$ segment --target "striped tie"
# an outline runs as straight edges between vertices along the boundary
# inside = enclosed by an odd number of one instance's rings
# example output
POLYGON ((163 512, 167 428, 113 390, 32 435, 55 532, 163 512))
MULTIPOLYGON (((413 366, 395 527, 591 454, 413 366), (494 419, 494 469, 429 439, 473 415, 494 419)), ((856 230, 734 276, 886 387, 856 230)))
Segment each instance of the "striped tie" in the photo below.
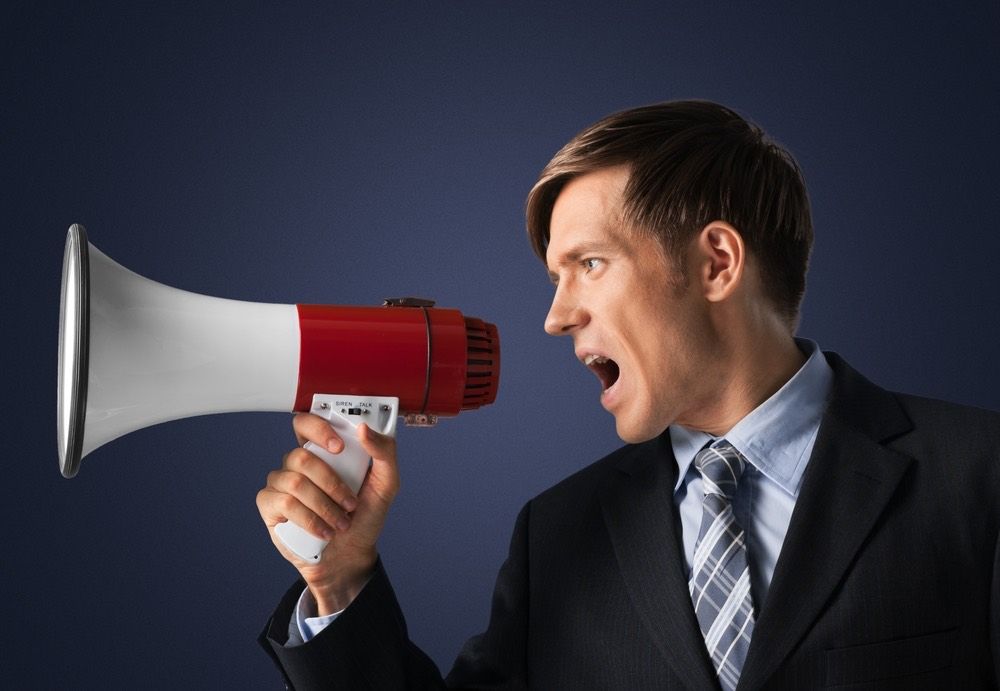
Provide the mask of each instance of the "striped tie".
POLYGON ((746 461, 732 445, 723 440, 715 446, 702 449, 693 460, 703 479, 704 489, 703 512, 699 536, 695 551, 690 586, 691 596, 706 646, 717 672, 722 688, 729 691, 737 686, 749 646, 754 624, 754 616, 744 532, 735 520, 731 503, 746 461))

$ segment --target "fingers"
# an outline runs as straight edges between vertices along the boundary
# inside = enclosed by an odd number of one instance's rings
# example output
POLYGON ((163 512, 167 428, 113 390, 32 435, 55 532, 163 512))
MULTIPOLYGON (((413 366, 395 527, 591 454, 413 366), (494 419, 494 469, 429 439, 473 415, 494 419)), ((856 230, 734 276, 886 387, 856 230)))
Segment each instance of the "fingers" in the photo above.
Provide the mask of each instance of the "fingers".
POLYGON ((266 525, 272 529, 277 525, 286 521, 290 521, 300 526, 313 535, 329 541, 333 539, 336 534, 336 529, 292 495, 265 486, 257 495, 257 504, 259 512, 266 525))
MULTIPOLYGON (((266 487, 258 493, 258 508, 268 527, 289 519, 316 536, 330 541, 337 531, 345 531, 356 524, 363 534, 377 537, 389 506, 398 492, 399 483, 396 459, 396 443, 393 437, 377 433, 363 423, 357 427, 357 438, 374 463, 359 497, 355 495, 333 468, 307 449, 299 447, 285 455, 281 469, 269 473, 266 487)), ((298 414, 293 421, 293 428, 300 443, 312 442, 338 453, 343 450, 344 442, 323 418, 310 414, 298 414)))
POLYGON ((297 448, 285 455, 282 469, 273 471, 268 475, 266 487, 258 493, 257 504, 262 517, 269 528, 285 520, 290 520, 314 535, 330 541, 337 530, 347 531, 352 523, 350 514, 357 506, 357 500, 348 487, 326 463, 305 449, 297 448))
POLYGON ((333 453, 339 453, 343 448, 343 442, 336 432, 327 421, 320 417, 309 413, 300 413, 293 416, 293 430, 300 446, 304 445, 307 441, 311 441, 327 449, 333 453))
MULTIPOLYGON (((335 470, 317 456, 306 449, 299 447, 286 454, 283 460, 283 469, 302 476, 306 479, 325 496, 342 507, 347 512, 353 511, 357 506, 357 498, 346 483, 342 480, 335 470)), ((296 479, 293 489, 299 485, 296 479)))

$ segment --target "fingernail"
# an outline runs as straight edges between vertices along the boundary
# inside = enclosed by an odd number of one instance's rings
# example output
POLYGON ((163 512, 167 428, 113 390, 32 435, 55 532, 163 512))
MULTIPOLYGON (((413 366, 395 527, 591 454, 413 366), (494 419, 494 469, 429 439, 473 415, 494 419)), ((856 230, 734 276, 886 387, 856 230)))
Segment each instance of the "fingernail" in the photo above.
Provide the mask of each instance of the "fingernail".
POLYGON ((354 511, 357 507, 357 501, 355 498, 348 496, 343 500, 342 505, 346 511, 350 512, 354 511))
POLYGON ((330 439, 327 443, 327 449, 332 453, 339 453, 342 449, 342 442, 337 439, 330 439))
POLYGON ((334 539, 336 535, 336 531, 330 528, 324 528, 322 531, 323 537, 328 540, 334 539))
POLYGON ((350 527, 350 523, 348 519, 342 517, 337 520, 336 524, 337 528, 342 531, 346 531, 350 527))

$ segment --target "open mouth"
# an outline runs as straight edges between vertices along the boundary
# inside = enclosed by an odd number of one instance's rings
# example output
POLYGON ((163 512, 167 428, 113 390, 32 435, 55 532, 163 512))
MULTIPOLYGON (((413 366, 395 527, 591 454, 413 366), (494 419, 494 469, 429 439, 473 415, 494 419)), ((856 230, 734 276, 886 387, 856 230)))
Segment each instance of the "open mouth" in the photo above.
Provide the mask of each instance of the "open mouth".
POLYGON ((617 363, 609 358, 603 356, 593 355, 588 355, 584 360, 584 364, 600 379, 602 386, 602 390, 606 391, 612 387, 618 380, 620 373, 617 363))

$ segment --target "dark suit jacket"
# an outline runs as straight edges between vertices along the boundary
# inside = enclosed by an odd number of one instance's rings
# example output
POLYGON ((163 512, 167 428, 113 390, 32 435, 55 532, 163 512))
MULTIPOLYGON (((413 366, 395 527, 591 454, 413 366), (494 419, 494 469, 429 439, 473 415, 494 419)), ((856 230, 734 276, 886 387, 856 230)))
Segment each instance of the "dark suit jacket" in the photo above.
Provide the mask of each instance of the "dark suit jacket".
MULTIPOLYGON (((835 372, 834 386, 766 600, 760 607, 739 689, 811 689, 829 686, 854 689, 996 689, 1000 668, 1000 414, 882 391, 833 355, 826 354, 835 372)), ((528 502, 517 519, 509 555, 498 576, 488 630, 467 642, 447 680, 448 687, 563 689, 718 689, 688 594, 678 518, 672 497, 677 471, 667 433, 654 440, 622 448, 528 502)), ((290 589, 260 639, 294 688, 393 689, 442 687, 438 669, 408 639, 405 621, 381 566, 367 587, 338 620, 303 647, 284 648, 289 618, 302 584, 290 589)))

